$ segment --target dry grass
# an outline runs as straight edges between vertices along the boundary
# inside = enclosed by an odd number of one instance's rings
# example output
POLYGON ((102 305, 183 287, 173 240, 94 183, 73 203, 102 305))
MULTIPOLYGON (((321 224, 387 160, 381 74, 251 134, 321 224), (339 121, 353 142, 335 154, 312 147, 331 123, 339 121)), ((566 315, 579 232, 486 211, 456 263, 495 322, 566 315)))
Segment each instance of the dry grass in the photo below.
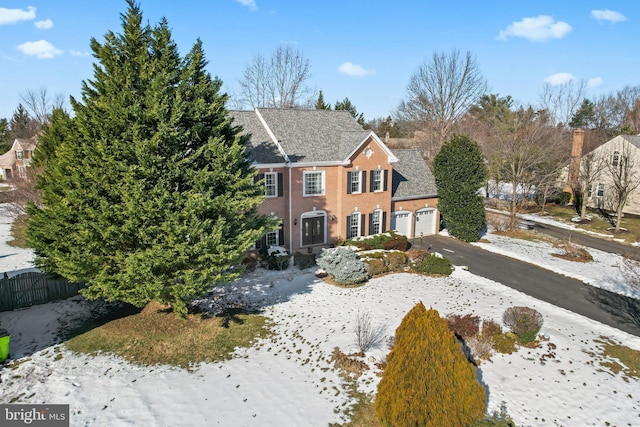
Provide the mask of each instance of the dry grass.
POLYGON ((269 334, 267 318, 258 315, 239 313, 230 313, 226 316, 206 318, 198 314, 188 315, 187 319, 181 319, 158 303, 152 302, 139 313, 113 320, 82 334, 69 339, 65 344, 72 351, 91 354, 108 353, 119 355, 129 361, 145 365, 168 364, 188 369, 201 362, 213 362, 230 359, 235 347, 250 347, 256 340, 269 334))
POLYGON ((601 355, 609 360, 600 361, 600 364, 610 370, 615 374, 622 372, 627 381, 629 377, 637 379, 640 379, 640 351, 632 349, 615 342, 607 337, 602 336, 597 340, 593 340, 597 343, 602 345, 601 355))
POLYGON ((26 215, 19 215, 14 221, 11 228, 11 232, 12 240, 8 241, 7 244, 12 247, 27 248, 26 235, 26 215))

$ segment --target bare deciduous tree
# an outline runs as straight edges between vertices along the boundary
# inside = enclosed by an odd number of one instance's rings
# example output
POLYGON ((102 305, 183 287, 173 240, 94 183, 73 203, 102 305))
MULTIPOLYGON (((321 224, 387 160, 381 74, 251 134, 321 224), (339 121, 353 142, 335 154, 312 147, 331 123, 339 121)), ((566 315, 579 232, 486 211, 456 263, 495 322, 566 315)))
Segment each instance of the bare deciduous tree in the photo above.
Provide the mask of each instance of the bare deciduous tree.
POLYGON ((587 85, 585 80, 576 81, 572 80, 558 85, 545 84, 539 96, 541 109, 548 111, 553 125, 567 126, 583 101, 587 85))
POLYGON ((241 96, 240 103, 254 108, 265 107, 290 108, 302 105, 307 105, 313 101, 313 90, 306 84, 311 76, 311 65, 309 59, 305 58, 301 52, 288 46, 282 47, 277 48, 270 58, 266 58, 261 54, 256 54, 245 69, 243 79, 239 81, 241 96))
POLYGON ((604 168, 604 173, 608 182, 610 183, 611 190, 607 192, 606 198, 607 208, 615 211, 617 216, 614 233, 620 232, 623 210, 631 194, 640 187, 640 169, 635 154, 631 148, 631 144, 625 141, 621 146, 611 153, 609 158, 603 158, 604 168))
POLYGON ((26 92, 20 95, 22 102, 30 114, 32 118, 36 121, 40 128, 49 121, 52 111, 57 108, 63 108, 65 103, 64 95, 60 94, 56 94, 51 97, 46 87, 41 87, 37 90, 27 89, 26 92))
POLYGON ((479 99, 487 91, 487 81, 483 76, 475 59, 469 51, 462 56, 457 49, 449 53, 435 52, 430 59, 425 60, 411 77, 407 89, 407 99, 401 102, 397 110, 399 118, 414 122, 424 131, 433 131, 435 138, 430 141, 426 141, 430 146, 425 147, 424 153, 426 157, 431 157, 437 153, 444 142, 450 139, 452 128, 457 120, 461 118, 479 99))

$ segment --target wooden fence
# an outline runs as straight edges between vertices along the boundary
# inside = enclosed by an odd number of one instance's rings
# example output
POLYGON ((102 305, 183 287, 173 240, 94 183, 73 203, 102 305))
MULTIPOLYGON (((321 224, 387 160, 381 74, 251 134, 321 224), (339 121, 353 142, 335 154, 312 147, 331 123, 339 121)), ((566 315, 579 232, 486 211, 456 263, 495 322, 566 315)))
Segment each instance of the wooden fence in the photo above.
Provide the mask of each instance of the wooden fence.
POLYGON ((38 272, 27 272, 9 278, 6 272, 0 282, 0 311, 8 311, 12 310, 64 299, 78 294, 78 292, 82 285, 70 283, 66 279, 58 278, 54 278, 46 274, 38 272))

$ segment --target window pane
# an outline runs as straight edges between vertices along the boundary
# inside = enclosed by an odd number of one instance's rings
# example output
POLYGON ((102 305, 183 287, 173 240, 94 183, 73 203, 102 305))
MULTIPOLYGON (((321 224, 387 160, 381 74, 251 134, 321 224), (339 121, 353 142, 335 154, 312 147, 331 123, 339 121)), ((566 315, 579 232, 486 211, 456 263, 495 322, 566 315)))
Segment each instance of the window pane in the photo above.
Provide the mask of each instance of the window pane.
POLYGON ((381 218, 380 212, 382 211, 377 210, 373 212, 372 217, 372 227, 371 234, 379 234, 381 229, 381 218))
POLYGON ((381 191, 382 189, 382 170, 373 170, 373 191, 381 191))
POLYGON ((351 178, 350 186, 351 190, 351 193, 359 193, 360 191, 360 173, 359 171, 355 171, 350 174, 351 178))
POLYGON ((304 195, 319 195, 323 194, 322 179, 322 172, 313 172, 309 173, 304 173, 304 195))
POLYGON ((271 231, 266 234, 266 242, 267 246, 276 246, 279 244, 278 241, 278 231, 271 231))
POLYGON ((359 226, 360 214, 356 212, 357 213, 353 213, 350 217, 350 237, 355 237, 359 236, 359 226))
POLYGON ((276 174, 274 173, 266 173, 264 178, 265 188, 265 196, 268 197, 275 197, 277 194, 277 185, 276 174))

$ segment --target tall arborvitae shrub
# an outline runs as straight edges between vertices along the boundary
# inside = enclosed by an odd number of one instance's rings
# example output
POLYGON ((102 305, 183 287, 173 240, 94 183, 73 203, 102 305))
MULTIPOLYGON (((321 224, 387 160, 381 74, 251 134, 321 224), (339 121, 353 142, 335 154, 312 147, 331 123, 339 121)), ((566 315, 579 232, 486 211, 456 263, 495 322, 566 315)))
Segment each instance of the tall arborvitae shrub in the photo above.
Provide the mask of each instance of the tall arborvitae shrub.
POLYGON ((477 380, 474 366, 466 359, 459 343, 443 318, 433 309, 426 310, 422 303, 418 303, 405 317, 396 331, 395 345, 387 359, 387 365, 379 385, 375 405, 375 412, 383 425, 397 427, 422 426, 427 427, 468 426, 483 418, 485 411, 486 398, 484 388, 477 380))
POLYGON ((470 242, 479 240, 485 223, 485 211, 482 199, 478 191, 485 183, 487 176, 487 171, 481 149, 476 142, 465 136, 456 136, 444 145, 434 159, 433 165, 439 198, 438 207, 446 223, 449 234, 464 241, 470 242))

